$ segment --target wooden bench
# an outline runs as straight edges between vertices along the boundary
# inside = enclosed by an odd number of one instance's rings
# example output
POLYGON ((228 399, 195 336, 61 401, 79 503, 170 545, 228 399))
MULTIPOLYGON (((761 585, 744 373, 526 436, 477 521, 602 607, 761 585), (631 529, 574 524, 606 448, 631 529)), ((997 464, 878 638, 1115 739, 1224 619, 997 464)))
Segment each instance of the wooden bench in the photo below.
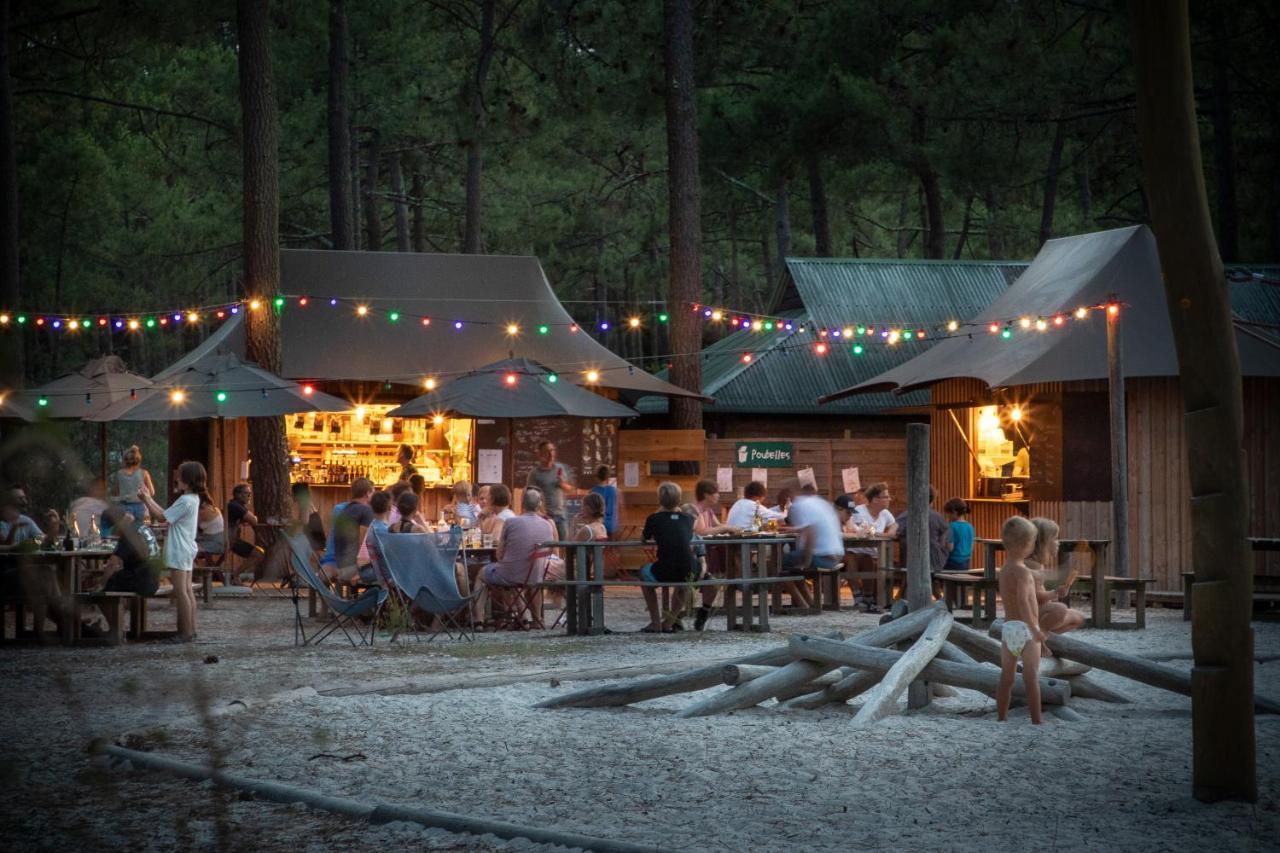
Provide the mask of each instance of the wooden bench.
MULTIPOLYGON (((58 633, 45 631, 46 613, 55 600, 45 597, 21 595, 0 596, 0 644, 11 642, 7 635, 7 616, 10 610, 14 611, 15 627, 13 641, 16 642, 29 636, 40 642, 56 642, 60 639, 64 642, 70 642, 69 632, 60 637, 58 633), (28 632, 25 625, 29 613, 32 620, 32 629, 28 632)), ((70 622, 64 622, 64 629, 70 629, 70 622)))
POLYGON ((1116 576, 1102 576, 1101 590, 1093 590, 1093 578, 1080 578, 1075 585, 1090 590, 1095 597, 1100 596, 1101 608, 1095 608, 1094 613, 1101 615, 1101 625, 1098 618, 1093 619, 1091 627, 1105 629, 1132 627, 1140 630, 1145 628, 1145 615, 1147 596, 1147 587, 1156 581, 1152 578, 1128 578, 1116 576), (1135 593, 1135 623, 1113 623, 1111 617, 1111 592, 1131 591, 1135 593))
POLYGON ((138 615, 145 612, 145 605, 138 604, 142 599, 137 594, 128 592, 105 592, 79 593, 74 596, 74 604, 71 622, 74 634, 73 639, 77 644, 86 644, 121 645, 125 638, 125 609, 128 605, 131 618, 130 636, 140 636, 138 615), (94 605, 100 609, 107 621, 109 627, 107 636, 102 638, 87 638, 82 635, 81 617, 83 608, 94 605))
POLYGON ((803 576, 807 582, 811 582, 813 590, 813 605, 810 609, 810 615, 819 615, 822 610, 840 611, 840 577, 844 570, 844 564, 840 563, 831 568, 813 567, 798 570, 799 574, 803 576), (827 600, 824 602, 824 587, 827 600))
MULTIPOLYGON (((724 586, 726 590, 726 608, 730 630, 737 630, 737 606, 735 593, 741 590, 743 597, 743 630, 752 630, 750 596, 753 589, 759 587, 758 593, 763 596, 764 588, 779 584, 802 582, 806 579, 800 575, 753 578, 716 578, 678 583, 651 582, 627 580, 575 580, 545 581, 539 586, 571 589, 599 589, 628 586, 657 589, 668 588, 684 588, 695 589, 724 586)), ((768 607, 762 607, 760 614, 759 632, 769 632, 768 607)), ((566 595, 566 607, 575 608, 575 596, 566 595)), ((592 627, 591 633, 603 632, 603 625, 592 627)))
POLYGON ((210 604, 212 600, 212 582, 214 572, 223 571, 220 567, 205 565, 198 565, 193 567, 191 573, 193 582, 198 578, 202 586, 201 597, 205 604, 210 604))
MULTIPOLYGON (((1263 603, 1272 604, 1280 602, 1280 577, 1268 575, 1253 575, 1253 604, 1263 603)), ((1194 572, 1182 572, 1183 617, 1184 621, 1190 621, 1192 617, 1192 600, 1191 587, 1194 581, 1194 572)))
POLYGON ((976 628, 984 627, 990 623, 996 614, 984 612, 983 602, 988 592, 994 594, 998 589, 998 580, 985 578, 982 574, 977 574, 962 572, 941 572, 933 574, 933 579, 943 584, 944 598, 950 610, 963 608, 966 591, 972 596, 972 611, 971 624, 976 628))

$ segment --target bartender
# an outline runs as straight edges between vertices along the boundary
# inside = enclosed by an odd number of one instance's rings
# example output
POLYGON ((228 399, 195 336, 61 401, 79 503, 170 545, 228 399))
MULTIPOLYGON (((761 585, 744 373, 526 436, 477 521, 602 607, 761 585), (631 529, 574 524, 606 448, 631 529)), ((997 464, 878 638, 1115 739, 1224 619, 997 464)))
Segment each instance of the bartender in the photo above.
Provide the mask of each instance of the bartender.
POLYGON ((397 458, 397 462, 401 467, 401 472, 398 480, 407 481, 414 475, 419 472, 413 464, 416 454, 414 447, 409 444, 405 443, 400 446, 397 458))

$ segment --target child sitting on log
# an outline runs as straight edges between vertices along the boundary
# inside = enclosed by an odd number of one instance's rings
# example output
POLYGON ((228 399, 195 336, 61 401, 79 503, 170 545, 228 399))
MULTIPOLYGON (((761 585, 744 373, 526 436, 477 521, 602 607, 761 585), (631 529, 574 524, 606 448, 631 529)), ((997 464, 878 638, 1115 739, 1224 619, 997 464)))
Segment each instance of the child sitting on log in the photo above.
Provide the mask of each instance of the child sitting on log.
POLYGON ((1041 646, 1046 637, 1039 624, 1036 576, 1025 563, 1036 543, 1036 527, 1024 517, 1014 515, 1004 523, 1001 533, 1007 560, 999 571, 999 590, 1005 617, 1001 647, 1001 673, 997 693, 998 720, 1006 722, 1019 661, 1021 660, 1025 694, 1032 722, 1041 725, 1041 702, 1038 674, 1041 646))
POLYGON ((1036 597, 1039 604, 1039 625, 1045 633, 1063 633, 1080 628, 1085 624, 1085 615, 1064 604, 1076 575, 1074 569, 1054 591, 1048 591, 1044 582, 1046 568, 1051 560, 1057 561, 1059 526, 1055 521, 1042 517, 1030 519, 1037 532, 1036 544, 1027 562, 1037 579, 1036 597))

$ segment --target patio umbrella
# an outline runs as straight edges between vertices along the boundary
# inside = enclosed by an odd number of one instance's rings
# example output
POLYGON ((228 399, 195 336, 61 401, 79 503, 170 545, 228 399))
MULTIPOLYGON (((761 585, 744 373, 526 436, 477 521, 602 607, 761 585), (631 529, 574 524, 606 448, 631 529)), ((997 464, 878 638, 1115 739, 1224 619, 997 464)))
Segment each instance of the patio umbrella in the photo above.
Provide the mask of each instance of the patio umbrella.
POLYGON ((309 385, 287 380, 230 354, 216 354, 197 360, 180 371, 164 377, 144 391, 139 391, 134 399, 124 399, 88 417, 95 421, 160 421, 214 418, 267 417, 310 411, 346 411, 352 407, 347 401, 312 389, 309 385))
POLYGON ((490 418, 536 417, 624 418, 637 416, 635 410, 565 381, 535 362, 524 359, 508 359, 492 363, 449 382, 444 386, 413 399, 388 413, 387 417, 408 417, 441 414, 490 418))
MULTIPOLYGON (((84 420, 118 402, 129 399, 131 395, 151 387, 152 381, 146 377, 129 371, 120 356, 109 355, 93 359, 77 370, 35 388, 15 393, 13 402, 19 413, 25 410, 31 414, 26 419, 32 421, 42 418, 84 420)), ((107 474, 107 423, 101 423, 99 427, 99 444, 101 463, 100 475, 105 481, 107 474)))

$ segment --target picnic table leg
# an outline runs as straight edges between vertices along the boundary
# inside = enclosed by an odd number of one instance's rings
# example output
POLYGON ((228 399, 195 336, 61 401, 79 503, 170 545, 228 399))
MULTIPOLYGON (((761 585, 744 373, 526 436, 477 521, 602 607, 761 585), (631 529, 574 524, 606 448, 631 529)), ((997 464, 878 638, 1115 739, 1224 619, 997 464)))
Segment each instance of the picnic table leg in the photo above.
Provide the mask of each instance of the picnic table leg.
MULTIPOLYGON (((726 630, 731 631, 738 629, 738 611, 737 607, 738 589, 734 584, 726 584, 724 588, 724 604, 726 616, 726 630)), ((732 579, 733 574, 732 570, 733 556, 732 550, 725 546, 726 579, 732 579)))
MULTIPOLYGON (((758 587, 758 620, 759 632, 769 633, 769 603, 768 587, 758 587)), ((761 544, 757 551, 759 562, 757 568, 756 577, 761 578, 768 577, 768 566, 769 552, 774 549, 768 544, 761 544)), ((780 549, 781 545, 777 544, 773 546, 780 549)))
MULTIPOLYGON (((750 585, 744 583, 742 587, 743 609, 743 630, 750 632, 753 628, 753 591, 750 585)), ((754 561, 752 555, 752 548, 749 543, 745 543, 740 546, 741 558, 741 574, 743 579, 754 577, 754 561)))
MULTIPOLYGON (((590 587, 591 613, 591 634, 603 634, 605 630, 604 621, 604 590, 603 586, 590 587)), ((593 567, 592 576, 595 581, 604 581, 604 545, 596 545, 593 549, 593 567)), ((581 557, 585 562, 586 548, 585 546, 580 549, 581 557)))
POLYGON ((1093 565, 1090 570, 1093 583, 1093 627, 1101 629, 1110 628, 1110 593, 1105 584, 1105 548, 1093 547, 1093 565))
MULTIPOLYGON (((995 580, 997 563, 995 543, 987 543, 985 547, 984 580, 995 580)), ((985 598, 983 610, 989 619, 993 618, 996 610, 996 592, 993 588, 981 593, 985 598)), ((976 600, 980 593, 975 590, 973 594, 976 600)))
POLYGON ((1192 599, 1191 594, 1192 583, 1194 579, 1194 575, 1189 575, 1184 573, 1182 579, 1183 603, 1183 621, 1191 621, 1192 617, 1191 603, 1192 599))
MULTIPOLYGON (((578 633, 578 625, 579 615, 577 597, 578 587, 565 587, 566 629, 567 635, 574 635, 578 633)), ((566 580, 577 580, 576 565, 576 556, 575 549, 566 549, 565 558, 566 562, 565 571, 566 580)))

